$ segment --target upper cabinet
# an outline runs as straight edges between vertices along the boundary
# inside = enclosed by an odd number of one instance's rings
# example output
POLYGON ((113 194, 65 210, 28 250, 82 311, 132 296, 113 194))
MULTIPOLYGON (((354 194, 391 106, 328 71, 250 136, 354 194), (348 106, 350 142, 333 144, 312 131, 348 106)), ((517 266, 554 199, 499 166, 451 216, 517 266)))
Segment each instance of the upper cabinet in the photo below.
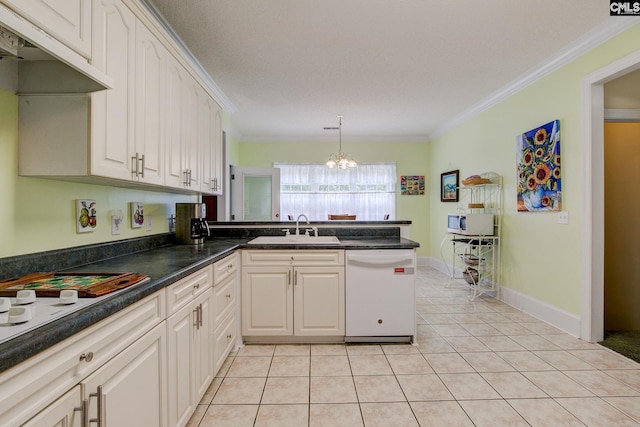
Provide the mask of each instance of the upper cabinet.
POLYGON ((132 12, 119 0, 94 0, 93 9, 94 23, 93 50, 93 65, 114 79, 115 85, 113 89, 92 94, 91 105, 91 174, 110 178, 125 179, 132 179, 132 158, 135 152, 134 139, 134 96, 136 19, 132 12))
POLYGON ((91 0, 2 0, 19 14, 86 58, 91 58, 91 37, 92 33, 91 20, 91 0))
POLYGON ((222 110, 179 57, 170 51, 170 47, 150 21, 140 18, 121 0, 92 0, 92 66, 114 79, 113 89, 87 94, 35 94, 20 96, 19 127, 20 148, 19 174, 132 187, 140 183, 191 193, 222 194, 222 110))
POLYGON ((202 192, 218 195, 222 193, 222 111, 220 106, 208 95, 204 94, 200 103, 198 121, 198 139, 201 144, 202 157, 203 161, 202 170, 202 181, 201 186, 202 192))
POLYGON ((167 53, 165 48, 139 20, 136 24, 136 34, 135 101, 135 152, 133 172, 133 179, 148 183, 164 185, 165 155, 164 147, 165 135, 163 127, 166 113, 165 102, 166 93, 165 86, 165 72, 167 53))

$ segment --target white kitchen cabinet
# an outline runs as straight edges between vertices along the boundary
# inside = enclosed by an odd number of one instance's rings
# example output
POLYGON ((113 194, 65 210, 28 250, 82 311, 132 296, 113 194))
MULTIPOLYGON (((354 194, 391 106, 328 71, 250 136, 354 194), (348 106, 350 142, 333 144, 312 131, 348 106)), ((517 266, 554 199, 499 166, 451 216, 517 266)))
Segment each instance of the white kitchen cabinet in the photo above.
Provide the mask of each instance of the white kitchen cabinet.
POLYGON ((23 425, 23 427, 84 427, 82 420, 85 408, 82 404, 82 393, 81 386, 77 385, 68 392, 51 404, 38 414, 23 425))
POLYGON ((166 329, 164 324, 160 324, 130 346, 82 382, 84 398, 88 400, 87 410, 89 419, 96 419, 99 426, 106 427, 119 427, 123 426, 150 427, 166 426, 166 382, 165 347, 166 329))
POLYGON ((168 413, 170 426, 184 426, 190 418, 196 406, 206 391, 215 374, 213 365, 214 355, 213 313, 214 307, 210 268, 205 268, 168 287, 168 303, 170 315, 167 319, 168 344, 167 348, 169 403, 168 413))
POLYGON ((166 49, 142 22, 136 21, 136 28, 135 49, 136 55, 135 78, 135 153, 132 160, 132 179, 150 184, 164 185, 164 178, 165 158, 163 125, 165 120, 165 90, 164 86, 165 68, 165 63, 168 53, 166 49))
POLYGON ((214 283, 213 292, 214 307, 213 311, 214 339, 214 357, 213 361, 214 373, 218 372, 228 355, 235 346, 238 336, 238 324, 237 320, 238 310, 239 274, 240 270, 239 265, 239 255, 235 253, 218 261, 213 264, 213 281, 214 283))
POLYGON ((200 86, 180 63, 174 57, 169 57, 166 70, 167 106, 167 117, 165 133, 166 143, 166 171, 165 184, 172 187, 200 191, 201 179, 202 160, 199 156, 201 152, 200 148, 198 122, 199 103, 203 93, 200 86))
POLYGON ((91 58, 91 0, 2 0, 12 9, 32 23, 86 58, 91 58))
POLYGON ((187 188, 192 188, 199 191, 201 182, 201 174, 200 143, 197 130, 198 122, 198 111, 200 103, 199 99, 202 93, 200 85, 188 74, 185 80, 186 85, 183 92, 182 122, 183 154, 183 168, 185 176, 185 184, 187 188))
POLYGON ((222 126, 221 109, 217 103, 207 94, 203 91, 199 104, 198 119, 198 131, 199 129, 198 139, 201 143, 203 163, 202 168, 202 182, 201 186, 202 192, 211 194, 222 195, 222 126))
POLYGON ((242 333, 243 337, 278 336, 312 337, 317 336, 343 336, 345 328, 345 308, 344 251, 338 250, 326 251, 243 251, 242 286, 242 333))
MULTIPOLYGON (((107 364, 157 326, 165 330, 164 322, 166 305, 164 292, 157 292, 61 342, 18 365, 0 374, 0 426, 19 426, 37 414, 42 414, 41 422, 46 424, 50 420, 54 421, 59 414, 61 420, 66 416, 58 411, 67 406, 66 399, 58 400, 91 374, 107 364)), ((155 372, 160 385, 147 393, 160 393, 166 397, 166 371, 162 369, 155 372)), ((75 406, 80 407, 83 399, 88 399, 87 390, 84 396, 76 402, 75 406)), ((159 425, 166 426, 166 416, 163 415, 159 425)), ((119 425, 137 425, 125 423, 119 425)), ((34 423, 41 418, 34 418, 34 423)))
POLYGON ((165 185, 177 188, 182 188, 186 186, 186 176, 183 166, 183 145, 184 141, 182 135, 182 101, 184 89, 186 85, 187 72, 177 60, 173 56, 168 55, 165 72, 166 90, 165 97, 166 101, 165 142, 166 163, 165 174, 165 185))
POLYGON ((93 65, 113 79, 115 84, 112 90, 97 92, 91 95, 91 150, 91 175, 128 180, 132 178, 132 156, 135 152, 134 133, 134 92, 135 70, 135 33, 136 19, 133 13, 119 0, 93 0, 93 65))

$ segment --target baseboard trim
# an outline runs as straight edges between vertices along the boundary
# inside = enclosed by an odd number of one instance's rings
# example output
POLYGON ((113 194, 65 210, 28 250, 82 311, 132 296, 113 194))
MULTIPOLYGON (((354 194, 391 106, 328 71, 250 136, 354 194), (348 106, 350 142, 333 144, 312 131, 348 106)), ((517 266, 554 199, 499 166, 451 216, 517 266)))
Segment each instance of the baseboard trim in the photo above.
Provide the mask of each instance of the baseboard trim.
MULTIPOLYGON (((504 286, 498 286, 498 294, 501 301, 517 309, 551 325, 575 337, 580 337, 581 320, 579 316, 561 309, 550 304, 515 290, 504 286)), ((442 260, 434 257, 418 257, 418 265, 431 267, 445 274, 449 274, 451 267, 442 260)))

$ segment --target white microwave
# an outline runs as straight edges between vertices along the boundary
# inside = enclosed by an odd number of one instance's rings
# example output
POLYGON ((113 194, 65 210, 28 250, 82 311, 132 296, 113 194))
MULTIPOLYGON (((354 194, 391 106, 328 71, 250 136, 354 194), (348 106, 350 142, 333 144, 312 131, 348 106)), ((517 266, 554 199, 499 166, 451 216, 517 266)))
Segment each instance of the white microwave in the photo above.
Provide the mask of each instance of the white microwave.
POLYGON ((459 214, 448 214, 448 225, 447 232, 464 235, 494 236, 494 215, 487 213, 461 213, 459 214))

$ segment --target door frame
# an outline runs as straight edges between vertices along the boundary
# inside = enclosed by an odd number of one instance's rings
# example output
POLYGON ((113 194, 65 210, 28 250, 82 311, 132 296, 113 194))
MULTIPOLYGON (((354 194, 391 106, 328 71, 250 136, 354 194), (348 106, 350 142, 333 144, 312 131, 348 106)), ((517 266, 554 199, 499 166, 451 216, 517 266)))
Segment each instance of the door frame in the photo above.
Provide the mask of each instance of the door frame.
POLYGON ((244 221, 244 179, 246 176, 255 177, 271 177, 271 182, 272 194, 271 221, 281 221, 280 214, 280 169, 275 168, 244 166, 230 165, 231 176, 230 207, 230 221, 244 221))
POLYGON ((582 240, 582 258, 581 301, 581 315, 580 338, 592 342, 601 341, 604 337, 604 123, 605 119, 604 102, 604 84, 621 76, 640 69, 640 49, 584 77, 581 81, 581 136, 584 146, 582 153, 582 176, 585 187, 583 203, 582 240))

